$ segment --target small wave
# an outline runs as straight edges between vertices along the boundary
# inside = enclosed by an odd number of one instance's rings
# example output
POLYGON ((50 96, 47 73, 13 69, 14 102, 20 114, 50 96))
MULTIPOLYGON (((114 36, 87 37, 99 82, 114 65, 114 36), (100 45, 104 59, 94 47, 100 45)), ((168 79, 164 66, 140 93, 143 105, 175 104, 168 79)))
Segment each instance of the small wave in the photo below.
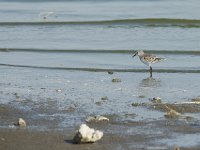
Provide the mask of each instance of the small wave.
POLYGON ((4 25, 8 26, 9 25, 19 26, 20 25, 129 25, 142 26, 140 25, 153 27, 162 26, 167 27, 172 26, 173 28, 173 26, 190 28, 195 27, 200 27, 200 20, 188 19, 179 19, 161 18, 143 18, 141 19, 126 19, 112 20, 108 20, 90 21, 42 21, 24 22, 0 22, 0 26, 4 25))
MULTIPOLYGON (((131 54, 138 50, 135 49, 129 50, 114 50, 104 49, 100 50, 96 49, 87 49, 89 50, 83 49, 41 49, 23 48, 0 48, 0 52, 25 52, 27 53, 31 52, 38 53, 110 53, 127 54, 131 54)), ((143 50, 149 52, 147 53, 160 54, 164 54, 181 55, 200 55, 200 50, 163 50, 147 50, 143 49, 143 50)))
MULTIPOLYGON (((145 69, 114 69, 98 68, 74 68, 58 67, 51 67, 35 66, 23 65, 7 64, 0 64, 0 66, 13 67, 25 68, 40 69, 57 70, 62 70, 75 71, 79 71, 96 72, 106 72, 110 71, 117 72, 133 72, 138 73, 149 72, 149 70, 145 69)), ((188 69, 184 69, 180 68, 182 69, 176 68, 177 69, 172 69, 168 68, 170 69, 154 69, 153 72, 162 73, 200 73, 200 69, 198 68, 188 69)))

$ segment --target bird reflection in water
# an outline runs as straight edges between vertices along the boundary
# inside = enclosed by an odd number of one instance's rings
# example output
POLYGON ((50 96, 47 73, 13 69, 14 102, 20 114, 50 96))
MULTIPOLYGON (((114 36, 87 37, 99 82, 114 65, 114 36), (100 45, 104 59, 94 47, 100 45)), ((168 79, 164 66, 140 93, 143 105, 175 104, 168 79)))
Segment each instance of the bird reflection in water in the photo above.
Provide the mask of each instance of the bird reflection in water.
POLYGON ((156 79, 151 77, 149 77, 144 79, 140 82, 139 86, 142 87, 153 87, 154 88, 162 86, 161 85, 161 80, 160 79, 156 79))

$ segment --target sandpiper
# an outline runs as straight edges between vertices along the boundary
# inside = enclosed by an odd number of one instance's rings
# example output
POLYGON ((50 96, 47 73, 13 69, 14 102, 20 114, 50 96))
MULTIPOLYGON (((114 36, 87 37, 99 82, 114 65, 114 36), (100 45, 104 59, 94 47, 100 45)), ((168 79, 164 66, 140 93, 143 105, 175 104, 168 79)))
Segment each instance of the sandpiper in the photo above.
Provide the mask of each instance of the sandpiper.
POLYGON ((151 65, 155 63, 157 63, 163 60, 165 60, 165 58, 161 58, 153 55, 152 54, 144 53, 144 51, 142 50, 138 50, 140 51, 135 52, 133 56, 131 57, 136 57, 134 56, 138 55, 141 61, 142 62, 146 65, 150 67, 150 77, 152 77, 152 69, 151 65))

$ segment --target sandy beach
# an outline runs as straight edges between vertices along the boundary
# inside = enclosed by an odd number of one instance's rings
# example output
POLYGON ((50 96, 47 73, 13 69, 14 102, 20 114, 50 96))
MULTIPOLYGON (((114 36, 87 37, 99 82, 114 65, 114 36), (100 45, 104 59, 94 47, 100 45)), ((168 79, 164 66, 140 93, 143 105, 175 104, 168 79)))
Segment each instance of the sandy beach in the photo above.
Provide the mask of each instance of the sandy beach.
MULTIPOLYGON (((185 120, 179 121, 175 119, 171 120, 165 120, 145 122, 116 122, 113 120, 108 123, 93 123, 88 125, 104 130, 104 136, 101 140, 96 143, 92 144, 74 144, 72 140, 74 135, 75 129, 79 127, 69 128, 56 129, 58 122, 54 121, 48 121, 44 119, 36 120, 31 122, 31 120, 28 115, 4 105, 0 105, 1 118, 1 122, 4 122, 5 127, 10 123, 8 127, 0 129, 0 148, 3 150, 10 150, 14 149, 19 150, 49 149, 51 150, 58 149, 62 150, 67 149, 84 149, 82 150, 91 149, 103 149, 110 150, 122 149, 126 150, 131 149, 174 149, 175 146, 179 146, 176 143, 177 137, 173 138, 173 135, 183 135, 183 142, 186 135, 196 135, 197 139, 200 133, 198 125, 193 122, 190 117, 186 122, 185 120), (12 122, 15 122, 16 118, 22 116, 27 119, 25 120, 29 123, 27 127, 16 127, 12 125, 12 122), (172 138, 171 143, 173 144, 168 146, 164 143, 160 144, 156 143, 161 139, 169 138, 170 137, 172 138), (132 128, 136 129, 135 134, 131 134, 127 135, 118 130, 123 130, 126 132, 132 128), (49 129, 41 129, 40 126, 45 126, 49 129), (163 131, 164 129, 164 133, 158 133, 163 131), (191 124, 187 123, 191 121, 191 124), (29 126, 33 126, 34 124, 34 128, 29 126), (143 129, 146 132, 142 132, 143 129)), ((199 150, 199 145, 196 146, 187 146, 179 147, 182 150, 199 150)))

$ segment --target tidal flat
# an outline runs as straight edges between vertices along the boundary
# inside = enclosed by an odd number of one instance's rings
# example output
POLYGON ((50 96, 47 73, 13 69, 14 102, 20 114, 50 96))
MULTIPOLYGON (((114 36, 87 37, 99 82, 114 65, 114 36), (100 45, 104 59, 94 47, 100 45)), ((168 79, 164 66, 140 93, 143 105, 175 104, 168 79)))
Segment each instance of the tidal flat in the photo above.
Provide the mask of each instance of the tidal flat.
POLYGON ((183 74, 171 73, 155 73, 153 78, 148 78, 149 73, 121 72, 115 72, 111 75, 106 72, 77 71, 61 70, 57 71, 49 69, 11 67, 1 66, 0 90, 1 96, 0 114, 1 112, 0 122, 1 148, 8 150, 15 148, 28 150, 37 149, 89 149, 168 149, 172 149, 176 146, 182 149, 199 149, 200 121, 199 115, 200 109, 200 104, 183 104, 186 102, 194 102, 196 97, 197 103, 199 94, 198 83, 198 74, 193 74, 187 73, 183 74), (74 145, 72 141, 75 132, 81 124, 86 122, 86 118, 92 115, 102 115, 108 117, 110 122, 91 123, 87 123, 91 127, 103 131, 104 135, 102 139, 96 143, 92 144, 86 144, 74 145), (168 118, 164 117, 167 112, 165 105, 187 117, 168 118), (25 128, 17 127, 13 125, 19 118, 24 118, 28 124, 25 128), (160 96, 162 103, 157 104, 152 102, 151 98, 160 96), (112 82, 112 78, 119 78, 122 82, 112 82), (140 105, 131 105, 136 102, 140 105))

